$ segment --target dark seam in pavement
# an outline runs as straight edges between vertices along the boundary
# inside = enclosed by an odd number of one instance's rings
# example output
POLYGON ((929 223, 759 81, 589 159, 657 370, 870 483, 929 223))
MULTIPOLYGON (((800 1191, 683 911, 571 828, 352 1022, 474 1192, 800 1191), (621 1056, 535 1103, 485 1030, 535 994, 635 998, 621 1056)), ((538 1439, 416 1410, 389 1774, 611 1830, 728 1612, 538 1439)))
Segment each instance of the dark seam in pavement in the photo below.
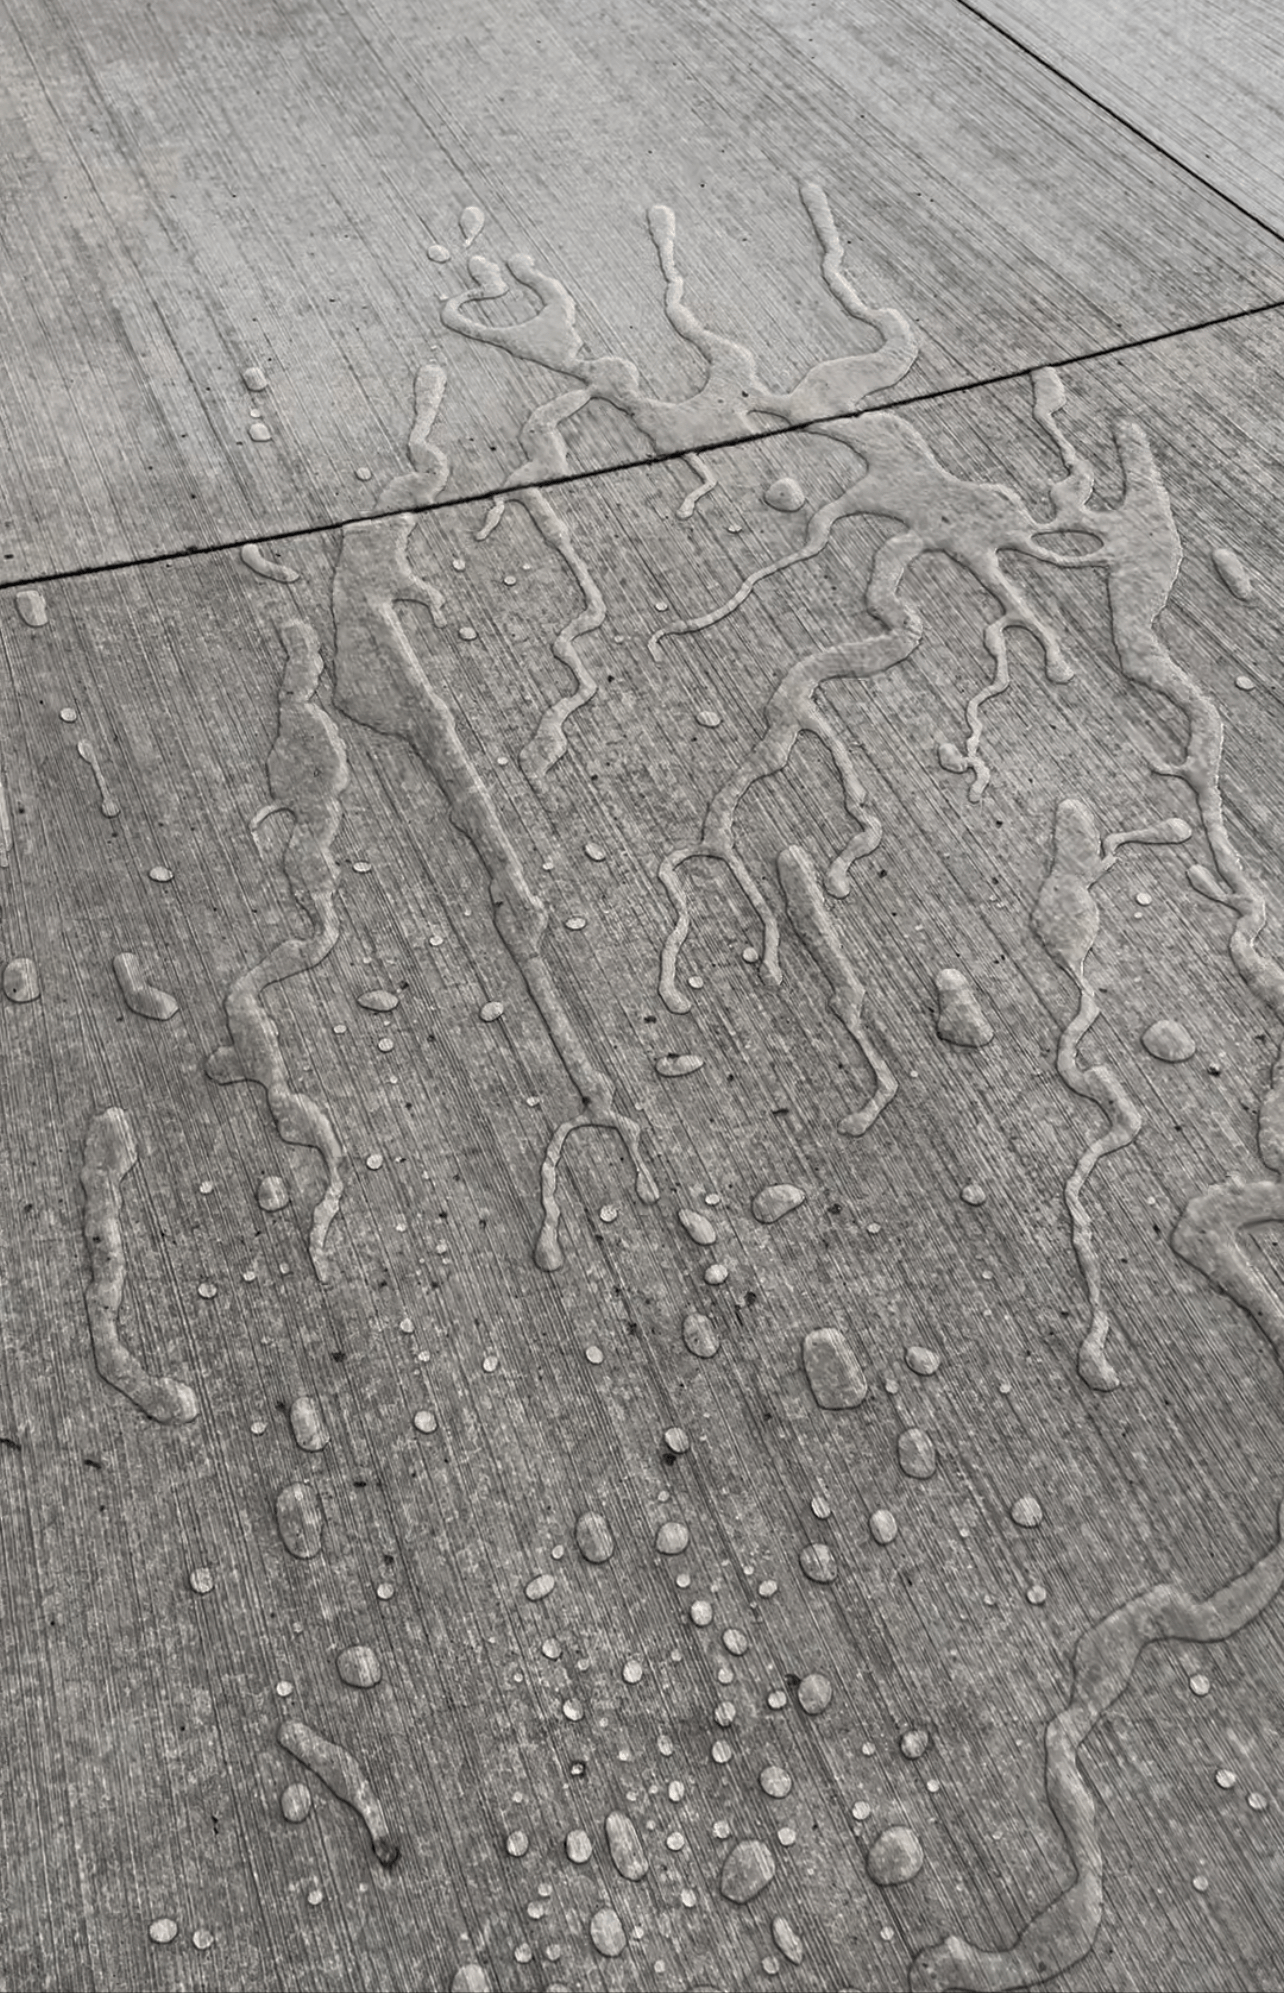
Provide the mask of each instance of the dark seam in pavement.
MULTIPOLYGON (((241 536, 227 541, 187 546, 68 569, 0 577, 0 591, 46 585, 227 552, 239 552, 244 545, 268 546, 343 530, 347 526, 408 512, 425 519, 466 505, 483 505, 528 489, 549 490, 579 485, 628 472, 686 461, 688 453, 675 450, 526 484, 489 487, 440 500, 429 506, 363 514, 241 536)), ((1067 369, 1126 354, 1284 309, 1283 298, 1086 353, 1045 361, 1034 361, 1002 373, 871 404, 848 413, 852 416, 914 406, 1024 379, 1043 368, 1067 369)), ((704 455, 809 432, 816 424, 797 423, 700 447, 704 455)), ((846 419, 842 414, 825 420, 846 419)))
POLYGON ((1278 242, 1284 243, 1284 233, 1206 178, 1195 168, 1169 151, 1159 140, 1095 95, 1083 84, 1070 77, 1050 59, 1029 46, 1014 32, 994 19, 974 0, 956 0, 963 9, 1069 88, 1100 112, 1107 116, 1245 219, 1253 223, 1278 242))

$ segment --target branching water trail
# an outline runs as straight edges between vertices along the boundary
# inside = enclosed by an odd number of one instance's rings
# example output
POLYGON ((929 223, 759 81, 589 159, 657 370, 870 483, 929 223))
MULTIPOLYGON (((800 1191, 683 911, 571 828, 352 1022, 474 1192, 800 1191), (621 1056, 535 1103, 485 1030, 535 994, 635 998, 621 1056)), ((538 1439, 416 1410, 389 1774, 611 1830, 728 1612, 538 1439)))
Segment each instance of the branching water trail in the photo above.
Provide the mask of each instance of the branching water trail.
POLYGON ((1108 1130, 1085 1149, 1064 1186, 1064 1199, 1071 1218, 1074 1248, 1088 1296, 1092 1320, 1078 1353, 1078 1371, 1084 1382, 1099 1390, 1113 1390, 1120 1382, 1104 1351, 1110 1327, 1090 1214, 1083 1199, 1088 1180, 1102 1158, 1133 1143, 1141 1130, 1143 1117, 1116 1074, 1106 1065, 1086 1067, 1079 1062, 1080 1045, 1102 1013, 1085 965, 1099 934, 1100 914, 1092 889, 1116 861, 1119 850, 1129 843, 1168 844, 1188 841, 1193 832, 1186 820, 1174 818, 1133 831, 1114 832, 1102 842, 1092 810, 1078 798, 1065 798, 1057 807, 1051 864, 1032 912, 1031 923, 1047 953, 1074 979, 1079 995, 1078 1010, 1062 1031, 1056 1059, 1058 1075, 1072 1092, 1095 1103, 1108 1116, 1108 1130))
POLYGON ((284 811, 293 819, 281 866, 295 899, 310 921, 309 934, 284 940, 232 984, 224 1005, 232 1045, 217 1049, 205 1064, 208 1076, 222 1084, 251 1080, 262 1087, 281 1139, 316 1150, 326 1169, 326 1187, 311 1216, 309 1253, 319 1280, 328 1281, 327 1237, 342 1196, 342 1144, 323 1107, 291 1086, 276 1027, 261 999, 269 986, 320 965, 334 948, 340 930, 334 901, 338 874, 331 848, 342 818, 340 797, 348 781, 347 753, 335 724, 314 699, 323 663, 315 630, 302 622, 291 622, 280 629, 287 656, 278 699, 278 733, 266 765, 271 798, 256 814, 249 826, 254 834, 269 816, 284 811))
POLYGON ((787 910, 795 930, 831 985, 830 1007, 860 1048, 875 1077, 875 1092, 864 1107, 851 1113, 839 1125, 841 1134, 864 1135, 898 1092, 897 1080, 871 1040, 863 1019, 867 989, 850 963, 825 903, 815 865, 802 847, 790 846, 778 853, 777 870, 787 910))
MULTIPOLYGON (((557 1172, 568 1137, 582 1128, 608 1129, 617 1134, 635 1168, 637 1193, 647 1203, 658 1200, 658 1188, 642 1156, 640 1124, 616 1108, 613 1083, 596 1065, 570 1017, 555 978, 542 952, 549 915, 529 885, 516 846, 504 828, 484 779, 463 745, 452 710, 433 684, 397 610, 401 602, 424 603, 441 622, 440 595, 409 569, 405 550, 415 517, 409 514, 360 520, 343 528, 331 595, 336 631, 334 704, 347 718, 408 745, 445 798, 451 823, 469 842, 485 870, 496 931, 520 972, 564 1068, 583 1103, 583 1112, 562 1123, 550 1137, 541 1172, 543 1218, 535 1249, 536 1263, 549 1271, 563 1264, 557 1172)), ((444 386, 442 370, 425 368, 417 381, 418 416, 407 448, 413 469, 394 478, 377 500, 377 507, 431 504, 449 472, 445 457, 428 438, 444 386)))

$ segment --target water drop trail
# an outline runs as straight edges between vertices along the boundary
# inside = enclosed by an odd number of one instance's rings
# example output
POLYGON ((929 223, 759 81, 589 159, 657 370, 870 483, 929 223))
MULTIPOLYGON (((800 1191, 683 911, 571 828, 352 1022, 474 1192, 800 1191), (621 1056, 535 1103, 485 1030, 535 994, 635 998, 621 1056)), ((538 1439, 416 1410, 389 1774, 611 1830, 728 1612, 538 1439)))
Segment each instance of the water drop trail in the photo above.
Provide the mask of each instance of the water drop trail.
POLYGON ((137 955, 126 951, 117 954, 113 959, 113 970, 124 1001, 131 1011, 155 1021, 168 1021, 177 1013, 179 1006, 176 999, 168 992, 149 983, 143 973, 137 955))
POLYGON ((256 543, 251 542, 243 545, 240 550, 240 559, 245 566, 261 577, 289 585, 299 581, 299 571, 264 554, 256 543))
MULTIPOLYGON (((598 686, 578 649, 578 640, 601 627, 607 611, 598 584, 573 545, 570 527, 538 484, 568 475, 568 454, 560 425, 590 400, 590 390, 577 388, 536 409, 520 431, 525 460, 505 481, 544 540, 564 563, 579 591, 583 607, 554 637, 551 647, 556 658, 571 672, 576 688, 550 705, 520 756, 521 767, 533 781, 542 780, 567 750, 566 721, 597 694, 598 686)), ((496 498, 477 538, 486 539, 499 523, 507 502, 502 494, 496 498)))
POLYGON ((278 732, 266 765, 271 799, 252 819, 251 832, 278 810, 294 820, 281 862, 285 878, 311 926, 307 936, 287 938, 237 978, 227 993, 224 1007, 232 1043, 215 1051, 206 1063, 207 1076, 221 1083, 253 1081, 262 1087, 279 1134, 285 1142, 314 1148, 325 1166, 326 1187, 311 1215, 309 1253, 319 1280, 328 1281, 327 1236, 343 1195, 342 1145, 324 1109, 306 1095, 292 1089, 276 1026, 261 1000, 269 986, 320 965, 335 946, 340 929, 334 903, 338 871, 330 851, 342 817, 340 797, 348 781, 347 753, 336 725, 313 700, 322 666, 317 634, 309 625, 293 621, 280 629, 286 657, 278 698, 278 732))
POLYGON ((868 1103, 839 1122, 840 1133, 859 1136, 865 1134, 899 1090, 889 1066, 874 1046, 864 1023, 865 986, 849 962, 835 926, 824 903, 819 877, 809 856, 799 845, 784 848, 777 858, 777 871, 793 927, 831 985, 830 1007, 862 1051, 875 1077, 875 1090, 868 1103))
MULTIPOLYGON (((616 1108, 613 1083, 595 1064, 570 1017, 542 950, 548 911, 528 884, 517 849, 502 823, 485 782, 463 745, 453 712, 432 683, 397 611, 400 601, 432 601, 437 594, 410 572, 405 556, 410 520, 371 518, 343 528, 331 593, 336 633, 334 702, 339 711, 355 722, 406 744, 436 783, 447 803, 450 822, 471 844, 486 873, 495 929, 521 974, 566 1073, 580 1095, 585 1111, 561 1124, 550 1137, 541 1172, 543 1219, 535 1249, 536 1264, 550 1271, 564 1262, 559 1235, 558 1165, 568 1138, 580 1128, 608 1129, 617 1133, 635 1169, 638 1195, 648 1202, 658 1201, 658 1187, 641 1154, 640 1124, 616 1108)), ((429 444, 422 423, 412 434, 410 455, 416 471, 394 479, 377 501, 385 509, 400 502, 429 503, 447 476, 446 459, 429 444)))
POLYGON ((1066 1841, 1076 1878, 1063 1894, 1031 1920, 1010 1949, 984 1952, 956 1933, 917 1955, 910 1970, 911 1993, 946 1993, 946 1989, 964 1989, 964 1993, 1001 1993, 1041 1982, 1069 1969, 1092 1949, 1101 1923, 1104 1904, 1104 1864, 1093 1796, 1078 1766, 1078 1751, 1101 1718, 1125 1692, 1144 1648, 1155 1639, 1207 1643, 1228 1638, 1260 1615, 1284 1584, 1284 1505, 1277 1516, 1277 1542, 1254 1566, 1202 1601, 1170 1583, 1156 1586, 1114 1610, 1081 1637, 1075 1649, 1072 1694, 1067 1708, 1049 1722, 1045 1734, 1045 1784, 1051 1811, 1066 1841))
POLYGON ((107 818, 114 818, 120 814, 119 806, 110 789, 93 744, 87 738, 77 742, 77 752, 80 758, 89 765, 93 773, 99 790, 101 814, 107 818))
POLYGON ((122 1180, 137 1163, 137 1151, 129 1118, 121 1108, 113 1107, 93 1117, 86 1135, 81 1180, 85 1200, 84 1235, 90 1251, 91 1277, 84 1294, 95 1364, 102 1379, 129 1398, 148 1416, 159 1423, 188 1423, 198 1416, 198 1402, 191 1386, 166 1376, 154 1378, 119 1338, 118 1319, 124 1291, 125 1269, 120 1217, 122 1180))
POLYGON ((1099 933, 1100 913, 1091 889, 1115 863, 1119 849, 1128 843, 1169 844, 1187 841, 1193 833, 1184 819, 1169 819, 1134 831, 1113 833, 1102 842, 1092 810, 1078 798, 1066 798, 1057 806, 1051 862, 1032 911, 1031 924, 1049 956, 1074 979, 1079 995, 1078 1008, 1061 1033, 1056 1060, 1058 1074, 1070 1091, 1093 1102, 1108 1116, 1108 1129, 1082 1152, 1062 1191, 1071 1220, 1074 1249, 1087 1292, 1091 1319, 1078 1353, 1078 1373, 1093 1389, 1114 1390, 1120 1382, 1104 1351, 1110 1328, 1090 1215, 1082 1193, 1101 1158, 1135 1142, 1142 1125, 1141 1113, 1112 1069, 1104 1065, 1085 1067, 1079 1061, 1079 1046, 1102 1013, 1085 967, 1099 933))
POLYGON ((366 1773, 354 1756, 342 1746, 328 1739, 298 1719, 287 1719, 278 1726, 277 1737, 279 1745, 321 1779, 339 1799, 354 1809, 365 1823, 375 1856, 384 1867, 392 1867, 401 1853, 398 1841, 391 1833, 385 1811, 366 1773))

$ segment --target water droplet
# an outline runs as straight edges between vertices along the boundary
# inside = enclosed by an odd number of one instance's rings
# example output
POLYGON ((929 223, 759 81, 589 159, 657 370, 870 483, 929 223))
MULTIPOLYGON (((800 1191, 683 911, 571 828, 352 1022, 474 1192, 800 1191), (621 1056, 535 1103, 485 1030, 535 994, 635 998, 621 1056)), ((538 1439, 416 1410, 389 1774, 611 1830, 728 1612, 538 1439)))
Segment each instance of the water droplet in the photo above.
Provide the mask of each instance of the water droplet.
POLYGON ((1170 1018, 1161 1018, 1156 1020, 1143 1031, 1141 1041, 1144 1048, 1151 1056, 1164 1063, 1183 1063, 1194 1057, 1197 1047, 1194 1039, 1181 1023, 1170 1018))
POLYGON ((593 1564, 605 1563, 613 1554, 614 1542, 611 1530, 604 1516, 595 1512, 585 1512, 578 1519, 575 1532, 577 1546, 583 1559, 593 1564))
POLYGON ((598 863, 605 862, 607 855, 605 848, 594 842, 587 842, 584 846, 585 855, 592 861, 598 863))
POLYGON ((415 1430, 422 1434, 430 1434, 436 1432, 438 1428, 438 1421, 435 1413, 427 1409, 419 1409, 413 1416, 412 1422, 415 1430))
POLYGON ((761 1788, 769 1797, 782 1798, 788 1795, 792 1789, 793 1783, 792 1777, 786 1769, 777 1765, 767 1765, 760 1774, 759 1783, 761 1788))
POLYGON ((784 1956, 792 1963, 797 1965, 803 1962, 804 1948, 801 1940, 789 1922, 782 1916, 777 1916, 772 1923, 772 1940, 784 1956))
POLYGON ((289 1414, 292 1432, 296 1443, 303 1451, 321 1451, 329 1442, 329 1435, 316 1401, 309 1396, 301 1395, 292 1402, 289 1414))
POLYGON ((296 1483, 283 1488, 277 1496, 275 1507, 277 1526, 283 1545, 291 1555, 300 1560, 308 1560, 318 1555, 322 1547, 324 1516, 316 1491, 310 1484, 296 1483))
POLYGON ((1047 1589, 1041 1584, 1035 1583, 1029 1586, 1025 1594, 1027 1601, 1033 1605, 1041 1605, 1047 1602, 1047 1589))
POLYGON ((866 1861, 866 1868, 871 1880, 882 1887, 897 1886, 912 1880, 921 1870, 924 1858, 921 1845, 913 1829, 905 1826, 896 1826, 883 1830, 869 1850, 866 1861))
POLYGON ((256 1192, 256 1198, 260 1208, 266 1212, 274 1212, 285 1208, 289 1203, 289 1192, 284 1182, 279 1176, 269 1175, 260 1179, 256 1192))
POLYGON ((1247 1804, 1250 1809, 1256 1812, 1262 1812, 1268 1809, 1270 1803, 1267 1796, 1257 1791, 1252 1791, 1247 1796, 1247 1804))
POLYGON ((1215 1781, 1222 1790, 1231 1790, 1237 1785, 1237 1774, 1231 1769, 1218 1769, 1215 1775, 1215 1781))
POLYGON ((504 1004, 502 1000, 491 1000, 482 1005, 478 1014, 481 1021, 489 1023, 495 1021, 504 1014, 504 1004))
POLYGON ((585 1359, 591 1365, 598 1366, 604 1362, 604 1353, 599 1346, 590 1344, 584 1350, 585 1359))
POLYGON ((336 1658, 336 1667, 342 1681, 349 1686, 366 1689, 376 1686, 382 1679, 382 1667, 377 1655, 368 1645, 354 1645, 340 1651, 336 1658))
POLYGON ((524 1857, 530 1846, 529 1837, 524 1830, 516 1830, 509 1834, 506 1843, 506 1850, 509 1855, 516 1858, 524 1857))
POLYGON ((199 1928, 193 1934, 193 1946, 198 1950, 203 1952, 211 1948, 215 1941, 214 1934, 206 1928, 199 1928))
POLYGON ((1012 1521, 1022 1528, 1032 1529, 1040 1526, 1043 1520, 1043 1511, 1040 1503, 1034 1496, 1024 1495, 1014 1500, 1010 1512, 1012 1521))
POLYGON ((715 1707, 713 1714, 713 1721, 721 1728, 728 1728, 735 1723, 736 1715, 736 1705, 729 1701, 721 1701, 715 1707))
POLYGON ((797 1692, 800 1706, 808 1715, 816 1716, 828 1709, 833 1698, 833 1686, 829 1678, 820 1673, 814 1672, 805 1676, 799 1684, 797 1692))
POLYGON ((630 1685, 635 1685, 641 1681, 644 1672, 642 1663, 636 1659, 631 1659, 625 1661, 621 1672, 623 1681, 630 1685))
POLYGON ((195 1567, 189 1574, 189 1585, 194 1594, 206 1595, 213 1591, 214 1585, 214 1579, 212 1571, 207 1567, 195 1567))
POLYGON ((975 1182, 970 1182, 961 1187, 960 1194, 961 1200, 970 1206, 976 1207, 986 1203, 986 1192, 983 1186, 975 1182))
POLYGON ((710 1359, 716 1355, 720 1347, 720 1340, 709 1317, 690 1309, 684 1316, 682 1330, 684 1344, 692 1354, 703 1359, 710 1359))
POLYGON ((918 1375, 929 1376, 936 1374, 941 1364, 941 1357, 937 1352, 923 1346, 910 1346, 905 1351, 905 1361, 908 1367, 918 1375))
POLYGON ((833 1550, 828 1544, 815 1543, 805 1546, 799 1554, 799 1563, 804 1575, 817 1584, 833 1583, 837 1576, 837 1561, 833 1550))
POLYGON ((538 1573, 529 1580, 524 1589, 524 1595, 530 1602, 538 1602, 548 1597, 555 1587, 556 1579, 549 1573, 538 1573))
POLYGON ((269 425, 261 420, 251 422, 248 426, 248 433, 251 439, 259 443, 264 443, 272 439, 272 432, 269 425))
POLYGON ((70 724, 74 723, 78 717, 77 708, 68 706, 61 709, 59 716, 62 722, 70 724))
POLYGON ((475 628, 466 624, 459 627, 458 634, 461 639, 468 642, 476 641, 478 633, 475 628))
POLYGON ((725 1283, 729 1278, 729 1269, 724 1263, 714 1262, 706 1268, 703 1276, 705 1284, 712 1286, 717 1286, 725 1283))
POLYGON ((655 1550, 664 1555, 676 1555, 684 1551, 689 1545, 690 1534, 686 1525, 679 1521, 670 1521, 662 1524, 656 1532, 655 1541, 655 1550))
POLYGON ((774 480, 762 491, 762 500, 765 505, 783 513, 791 513, 799 510, 806 504, 805 493, 795 478, 785 475, 774 480))
POLYGON ((915 1761, 925 1755, 931 1744, 930 1733, 925 1729, 917 1728, 908 1730, 901 1734, 899 1741, 899 1748, 902 1756, 908 1760, 915 1761))
POLYGON ((590 1923, 590 1938, 595 1949, 602 1955, 609 1958, 618 1957, 624 1950, 628 1941, 619 1917, 613 1908, 606 1906, 595 1911, 590 1923))
POLYGON ((635 1881, 645 1876, 649 1868, 649 1863, 636 1828, 630 1817, 621 1811, 613 1811, 606 1817, 605 1828, 610 1857, 618 1873, 626 1880, 635 1881))
POLYGON ((898 1524, 895 1516, 889 1509, 880 1509, 873 1512, 869 1519, 869 1528, 871 1536, 876 1543, 885 1546, 890 1544, 898 1534, 898 1524))
POLYGON ((3 988, 5 996, 15 1004, 25 1004, 38 1000, 40 993, 39 977, 35 962, 29 958, 16 958, 7 963, 3 972, 3 988))
POLYGON ((715 709, 704 707, 696 710, 695 717, 698 723, 703 727, 710 729, 718 728, 723 723, 721 714, 715 709))
POLYGON ((863 1369, 842 1331, 836 1328, 816 1328, 803 1337, 802 1360, 809 1384, 817 1403, 824 1409, 851 1409, 863 1402, 869 1390, 863 1369))
POLYGON ((282 1790, 279 1803, 282 1815, 289 1823, 300 1823, 309 1816, 313 1804, 312 1795, 308 1787, 301 1783, 291 1783, 282 1790))
POLYGON ((722 1642, 727 1651, 737 1656, 742 1656, 748 1651, 749 1641, 747 1634, 741 1628, 733 1627, 725 1630, 722 1636, 722 1642))
POLYGON ((400 999, 396 994, 388 990, 379 988, 359 993, 356 1000, 360 1007, 376 1013, 390 1013, 398 1007, 400 999))
POLYGON ((267 390, 268 384, 266 373, 258 366, 250 363, 242 371, 242 379, 245 387, 251 394, 261 394, 267 390))
POLYGON ((806 1192, 794 1185, 786 1183, 776 1183, 765 1186, 756 1193, 751 1202, 752 1215, 760 1223, 771 1226, 806 1202, 806 1192))
POLYGON ((910 1428, 903 1432, 898 1439, 897 1448, 898 1461, 901 1469, 908 1477, 923 1480, 931 1479, 937 1468, 936 1450, 933 1442, 929 1436, 918 1428, 910 1428))
POLYGON ((684 1208, 678 1212, 679 1222, 690 1238, 700 1246, 713 1246, 717 1238, 716 1228, 710 1219, 702 1212, 684 1208))
POLYGON ((150 868, 148 872, 148 879, 157 883, 167 883, 172 882, 175 873, 168 866, 157 864, 150 868))
POLYGON ((211 1299, 217 1297, 218 1289, 215 1283, 208 1281, 202 1281, 198 1286, 197 1291, 199 1296, 204 1299, 211 1299))
POLYGON ((590 1837, 583 1829, 573 1829, 566 1835, 565 1848, 568 1858, 577 1865, 587 1863, 592 1857, 592 1845, 590 1837))
POLYGON ((383 1166, 384 1158, 381 1152, 371 1152, 365 1159, 365 1165, 369 1171, 379 1171, 383 1166))
POLYGON ((158 1945, 167 1945, 176 1939, 178 1932, 178 1924, 172 1918, 164 1917, 154 1920, 148 1927, 149 1940, 158 1945))
POLYGON ((722 1894, 727 1900, 740 1904, 750 1902, 769 1885, 776 1872, 775 1858, 765 1843, 757 1840, 741 1841, 729 1853, 722 1869, 719 1885, 722 1894))
POLYGON ((1208 1695, 1212 1685, 1209 1677, 1201 1673, 1196 1673, 1189 1678, 1189 1688, 1194 1695, 1202 1697, 1208 1695))

